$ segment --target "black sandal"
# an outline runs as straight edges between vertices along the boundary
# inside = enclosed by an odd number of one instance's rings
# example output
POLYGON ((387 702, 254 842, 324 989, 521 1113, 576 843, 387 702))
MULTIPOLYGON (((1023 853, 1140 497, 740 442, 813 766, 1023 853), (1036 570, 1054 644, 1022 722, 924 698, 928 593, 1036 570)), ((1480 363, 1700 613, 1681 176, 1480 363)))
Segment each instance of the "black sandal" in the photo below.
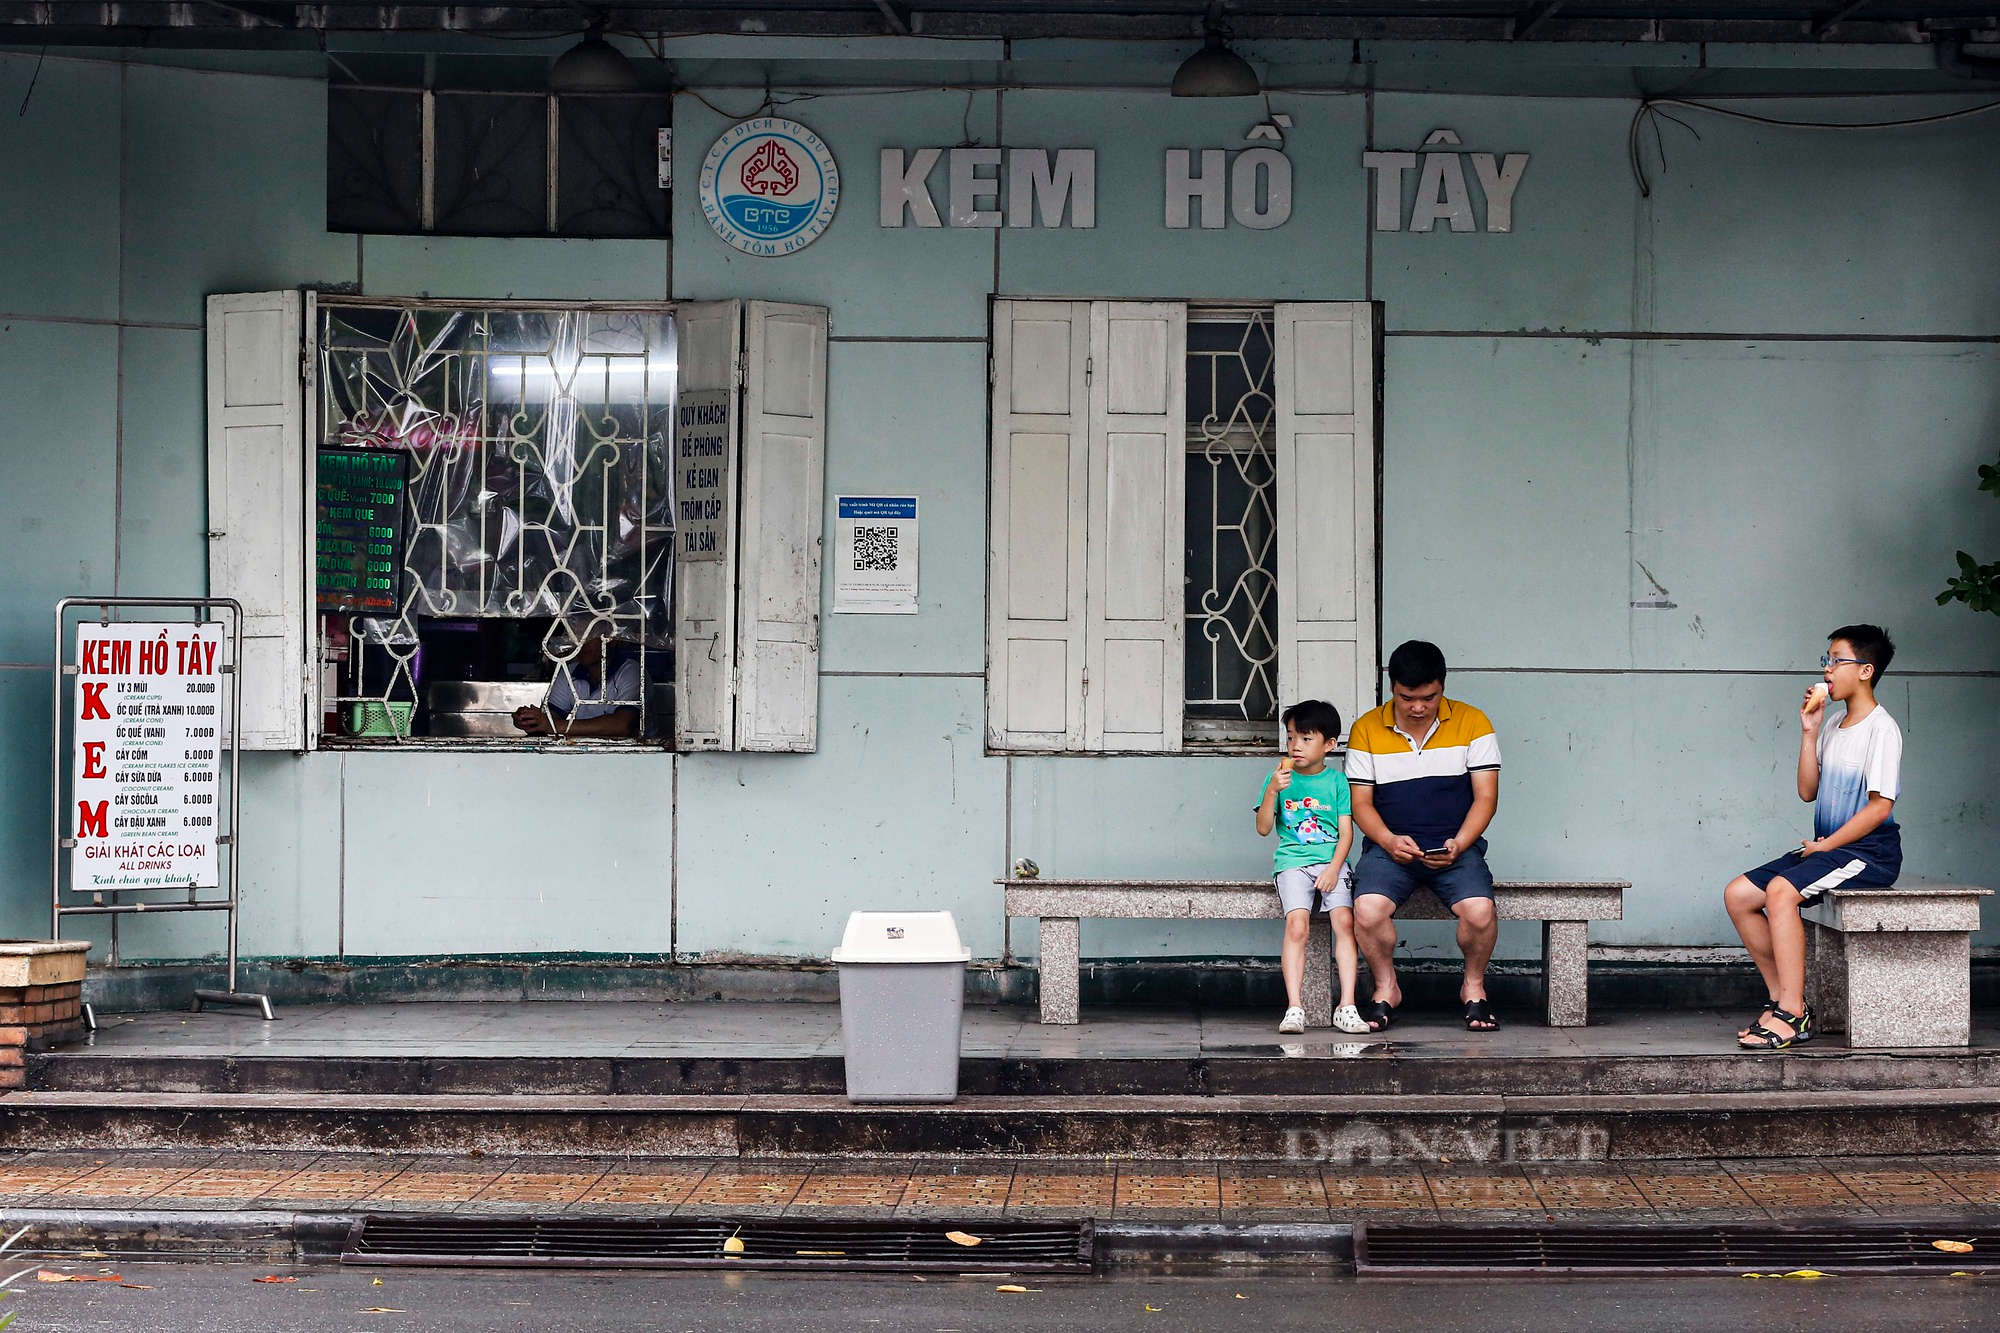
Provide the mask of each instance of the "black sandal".
POLYGON ((1498 1031, 1499 1027, 1487 997, 1476 999, 1464 1001, 1464 1020, 1469 1031, 1484 1032, 1498 1031))
POLYGON ((1738 1032, 1739 1039, 1748 1035, 1751 1030, 1761 1025, 1779 1008, 1777 1000, 1766 1000, 1754 1022, 1738 1032))
POLYGON ((1361 1009, 1361 1017, 1369 1026, 1371 1032, 1384 1032, 1392 1026, 1398 1008, 1383 1000, 1376 1000, 1361 1009))
POLYGON ((1762 1021, 1753 1026, 1739 1041, 1740 1049, 1769 1051, 1782 1050, 1810 1041, 1813 1035, 1809 1007, 1806 1015, 1795 1015, 1775 1006, 1768 1015, 1794 1029, 1790 1035, 1781 1035, 1764 1026, 1762 1021))

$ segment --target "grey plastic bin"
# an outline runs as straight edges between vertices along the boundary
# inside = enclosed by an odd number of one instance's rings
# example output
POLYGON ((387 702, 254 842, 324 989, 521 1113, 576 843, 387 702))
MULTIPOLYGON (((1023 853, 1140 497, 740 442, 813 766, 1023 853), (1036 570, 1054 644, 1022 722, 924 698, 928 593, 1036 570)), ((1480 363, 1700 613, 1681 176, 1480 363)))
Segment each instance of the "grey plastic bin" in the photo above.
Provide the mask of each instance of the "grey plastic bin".
POLYGON ((848 1100, 858 1103, 918 1103, 955 1101, 957 1093, 965 966, 971 954, 961 943, 951 912, 855 912, 850 916, 840 948, 830 955, 838 970, 848 1100))

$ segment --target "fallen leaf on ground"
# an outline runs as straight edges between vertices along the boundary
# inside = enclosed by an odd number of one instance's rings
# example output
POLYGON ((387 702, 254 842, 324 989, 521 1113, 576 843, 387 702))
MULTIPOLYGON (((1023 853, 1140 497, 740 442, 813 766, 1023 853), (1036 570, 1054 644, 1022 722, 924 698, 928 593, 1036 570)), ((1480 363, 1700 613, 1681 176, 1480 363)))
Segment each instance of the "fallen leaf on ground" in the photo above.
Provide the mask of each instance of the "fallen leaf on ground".
POLYGON ((125 1289, 142 1290, 150 1290, 155 1289, 149 1285, 127 1283, 118 1284, 125 1289))
POLYGON ((723 1240, 723 1252, 731 1254, 745 1252, 746 1244, 740 1237, 733 1235, 723 1240))
POLYGON ((299 1279, 295 1276, 270 1275, 252 1279, 257 1283, 278 1283, 287 1284, 296 1283, 299 1279))
POLYGON ((54 1272, 45 1269, 37 1271, 38 1280, 44 1282, 98 1282, 124 1284, 123 1276, 114 1274, 102 1275, 71 1274, 54 1272))
POLYGON ((1819 1279, 1829 1275, 1819 1270, 1801 1269, 1785 1273, 1781 1276, 1790 1279, 1819 1279))
POLYGON ((1145 1304, 1143 1307, 1146 1312, 1153 1313, 1162 1312, 1160 1307, 1155 1307, 1149 1304, 1145 1304))
POLYGON ((983 1238, 961 1231, 954 1230, 946 1233, 947 1239, 961 1246, 971 1247, 983 1244, 983 1238))
POLYGON ((371 1314, 378 1313, 401 1313, 406 1311, 398 1308, 386 1307, 370 1307, 358 1312, 371 1314))
POLYGON ((1954 1271, 1949 1276, 1956 1278, 1969 1278, 1977 1276, 1976 1273, 1964 1271, 1954 1271))
POLYGON ((1002 1284, 995 1287, 996 1292, 1011 1293, 1028 1293, 1031 1289, 1021 1285, 1015 1284, 1002 1284))
POLYGON ((383 1285, 383 1279, 379 1278, 373 1279, 371 1286, 379 1286, 383 1285))
POLYGON ((1964 1241, 1948 1239, 1940 1239, 1932 1242, 1933 1249, 1953 1253, 1968 1253, 1974 1250, 1973 1244, 1964 1241))
POLYGON ((1247 1300, 1248 1298, 1243 1295, 1239 1293, 1234 1295, 1234 1299, 1241 1300, 1247 1300))

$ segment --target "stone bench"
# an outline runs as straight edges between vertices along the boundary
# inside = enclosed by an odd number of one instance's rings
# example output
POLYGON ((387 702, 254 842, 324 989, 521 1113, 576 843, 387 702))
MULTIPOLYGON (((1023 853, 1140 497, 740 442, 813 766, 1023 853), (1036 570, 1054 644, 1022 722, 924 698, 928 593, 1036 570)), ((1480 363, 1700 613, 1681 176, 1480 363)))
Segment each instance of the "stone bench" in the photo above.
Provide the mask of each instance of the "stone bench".
POLYGON ((1808 926, 1807 999, 1822 1031, 1847 1032, 1850 1047, 1913 1047, 1968 1046, 1970 1034, 1970 939, 1980 925, 1981 901, 1991 890, 1965 885, 1913 882, 1886 889, 1831 890, 1801 912, 1808 926))
MULTIPOLYGON (((1279 919, 1283 914, 1271 880, 1114 880, 1002 879, 1008 917, 1039 917, 1041 932, 1039 974, 1042 1023, 1075 1025, 1079 1020, 1080 965, 1079 932, 1082 918, 1151 919, 1279 919)), ((1550 1027, 1583 1026, 1587 1020, 1587 922, 1622 919, 1623 881, 1594 882, 1496 882, 1496 909, 1500 921, 1542 921, 1546 1021, 1550 1027)), ((1331 1027, 1333 1003, 1330 921, 1326 913, 1313 913, 1301 999, 1310 1026, 1331 1027)), ((1427 889, 1419 889, 1397 912, 1398 920, 1450 920, 1453 914, 1427 889)))

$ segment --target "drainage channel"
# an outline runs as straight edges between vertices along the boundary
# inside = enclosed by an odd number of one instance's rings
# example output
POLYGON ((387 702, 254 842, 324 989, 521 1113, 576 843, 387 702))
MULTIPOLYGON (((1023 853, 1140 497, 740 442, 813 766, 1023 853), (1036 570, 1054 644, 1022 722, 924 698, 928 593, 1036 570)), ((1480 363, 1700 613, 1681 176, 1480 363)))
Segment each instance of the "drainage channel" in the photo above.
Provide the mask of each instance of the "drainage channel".
POLYGON ((1884 1272, 1907 1273, 2000 1272, 2000 1228, 1947 1221, 1917 1225, 1666 1224, 1637 1227, 1591 1225, 1555 1226, 1358 1224, 1354 1230, 1355 1265, 1359 1276, 1427 1276, 1571 1273, 1632 1274, 1712 1273, 1781 1275, 1806 1269, 1830 1273, 1884 1272))
POLYGON ((924 1221, 865 1222, 711 1218, 624 1218, 607 1216, 505 1217, 383 1214, 358 1218, 341 1253, 342 1264, 427 1266, 691 1268, 785 1270, 1006 1272, 1088 1272, 1093 1265, 1094 1227, 1089 1220, 1041 1223, 924 1221))

